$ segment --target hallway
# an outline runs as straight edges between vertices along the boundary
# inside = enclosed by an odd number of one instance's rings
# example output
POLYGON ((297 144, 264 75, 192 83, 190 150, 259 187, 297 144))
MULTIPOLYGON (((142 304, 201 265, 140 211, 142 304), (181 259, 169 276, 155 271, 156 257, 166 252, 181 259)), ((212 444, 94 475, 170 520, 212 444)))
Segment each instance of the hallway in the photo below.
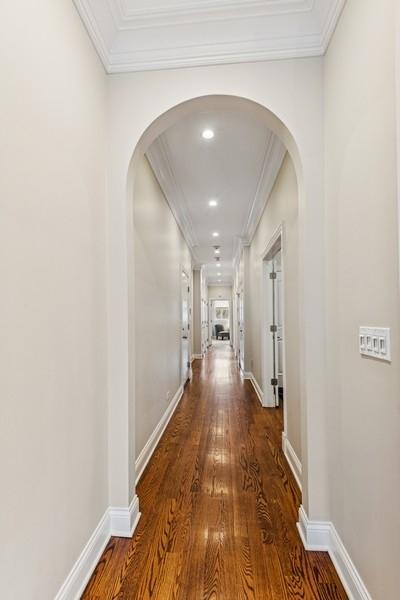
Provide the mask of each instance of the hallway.
POLYGON ((86 600, 128 599, 234 600, 239 599, 280 600, 292 598, 313 599, 343 599, 347 597, 327 553, 306 553, 295 528, 301 496, 281 449, 282 413, 281 409, 263 409, 249 381, 242 381, 230 345, 214 345, 206 359, 193 362, 193 380, 187 384, 184 395, 138 485, 138 492, 142 515, 133 539, 112 538, 82 598, 86 600))

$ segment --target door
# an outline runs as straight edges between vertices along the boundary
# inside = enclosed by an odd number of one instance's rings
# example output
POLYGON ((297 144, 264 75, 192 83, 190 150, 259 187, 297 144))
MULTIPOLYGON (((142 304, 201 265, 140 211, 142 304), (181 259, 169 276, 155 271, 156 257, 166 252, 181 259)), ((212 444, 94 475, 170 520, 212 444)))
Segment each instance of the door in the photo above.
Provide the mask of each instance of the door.
POLYGON ((182 270, 182 307, 181 330, 181 379, 183 386, 190 377, 190 318, 190 292, 189 279, 186 273, 182 270))
POLYGON ((271 384, 273 388, 273 392, 275 401, 275 406, 279 407, 280 399, 280 391, 283 391, 283 305, 282 282, 281 255, 280 250, 273 258, 271 262, 271 271, 269 275, 272 284, 271 288, 272 296, 271 300, 272 306, 272 318, 270 328, 272 347, 272 371, 271 384))
POLYGON ((238 322, 238 340, 239 366, 244 372, 244 306, 243 291, 240 291, 237 295, 238 300, 237 304, 237 308, 238 316, 237 314, 238 322))

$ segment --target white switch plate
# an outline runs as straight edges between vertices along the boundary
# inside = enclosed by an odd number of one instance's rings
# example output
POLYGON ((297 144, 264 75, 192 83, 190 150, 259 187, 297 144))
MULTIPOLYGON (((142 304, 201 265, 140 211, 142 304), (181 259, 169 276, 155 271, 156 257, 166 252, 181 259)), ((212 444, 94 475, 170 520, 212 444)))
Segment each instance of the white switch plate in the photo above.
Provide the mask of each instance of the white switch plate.
POLYGON ((359 346, 360 354, 366 356, 373 357, 380 360, 391 361, 390 328, 364 327, 360 327, 359 334, 359 346))

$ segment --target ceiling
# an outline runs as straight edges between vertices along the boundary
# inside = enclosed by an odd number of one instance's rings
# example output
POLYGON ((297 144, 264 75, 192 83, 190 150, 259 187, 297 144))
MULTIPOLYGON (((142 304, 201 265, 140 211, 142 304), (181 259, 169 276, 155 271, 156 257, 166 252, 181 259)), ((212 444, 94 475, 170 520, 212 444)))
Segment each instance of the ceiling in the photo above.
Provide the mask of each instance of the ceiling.
POLYGON ((312 56, 319 56, 324 54, 346 0, 73 0, 107 71, 111 73, 192 66, 312 56))
POLYGON ((192 252, 195 264, 204 266, 209 283, 232 283, 233 262, 240 240, 244 243, 249 243, 255 231, 285 154, 284 146, 273 133, 252 114, 234 110, 215 109, 191 114, 165 131, 148 149, 147 156, 174 215, 192 252), (214 132, 214 139, 203 139, 202 132, 208 128, 214 132), (214 249, 215 244, 220 246, 220 261, 217 268, 214 249), (217 206, 211 207, 207 203, 211 200, 217 200, 217 206), (218 233, 219 237, 212 237, 214 232, 218 233))

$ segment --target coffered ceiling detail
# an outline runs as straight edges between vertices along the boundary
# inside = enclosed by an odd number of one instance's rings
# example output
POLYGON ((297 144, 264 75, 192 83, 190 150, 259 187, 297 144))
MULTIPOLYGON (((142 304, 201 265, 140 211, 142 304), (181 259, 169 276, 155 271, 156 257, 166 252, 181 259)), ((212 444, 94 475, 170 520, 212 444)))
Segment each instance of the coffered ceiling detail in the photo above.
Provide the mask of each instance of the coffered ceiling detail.
POLYGON ((344 0, 117 0, 73 0, 107 71, 111 73, 216 64, 299 57, 316 56, 324 54, 344 4, 344 0))

